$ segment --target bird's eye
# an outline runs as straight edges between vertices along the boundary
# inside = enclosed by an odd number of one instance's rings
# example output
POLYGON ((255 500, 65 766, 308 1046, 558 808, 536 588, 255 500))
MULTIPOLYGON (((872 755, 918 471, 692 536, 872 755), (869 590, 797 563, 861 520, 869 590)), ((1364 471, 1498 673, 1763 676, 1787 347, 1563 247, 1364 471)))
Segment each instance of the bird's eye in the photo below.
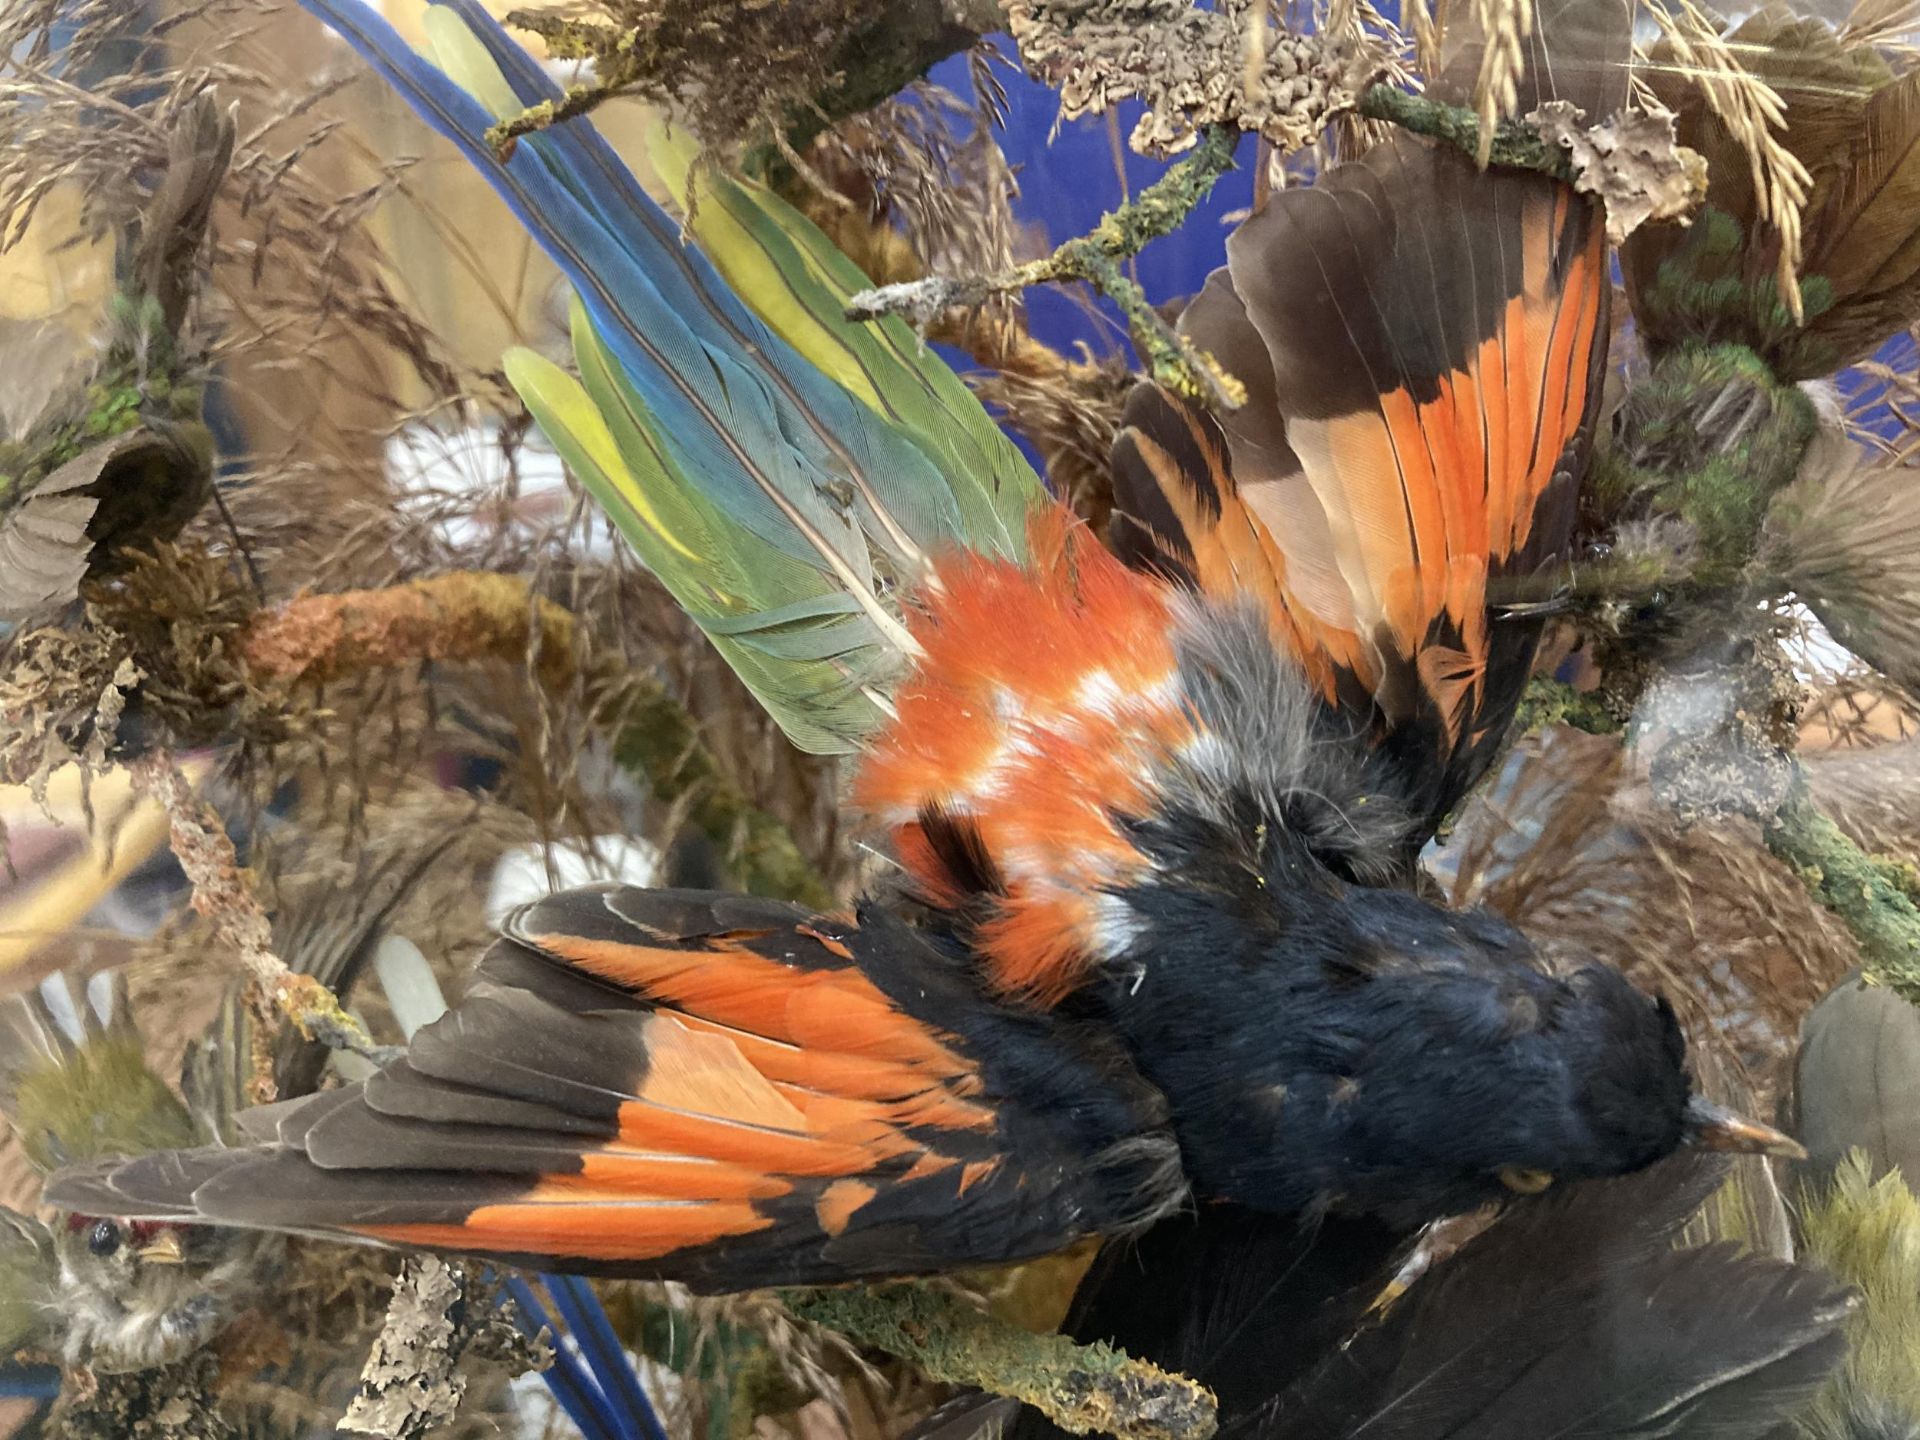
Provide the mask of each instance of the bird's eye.
POLYGON ((1499 1179, 1506 1188, 1518 1194, 1529 1195, 1541 1193, 1552 1185, 1555 1177, 1549 1172, 1531 1168, 1508 1166, 1499 1171, 1499 1179))
POLYGON ((95 1222, 88 1231, 86 1246, 93 1255, 104 1258, 113 1254, 119 1249, 123 1238, 121 1228, 114 1221, 102 1219, 95 1222))

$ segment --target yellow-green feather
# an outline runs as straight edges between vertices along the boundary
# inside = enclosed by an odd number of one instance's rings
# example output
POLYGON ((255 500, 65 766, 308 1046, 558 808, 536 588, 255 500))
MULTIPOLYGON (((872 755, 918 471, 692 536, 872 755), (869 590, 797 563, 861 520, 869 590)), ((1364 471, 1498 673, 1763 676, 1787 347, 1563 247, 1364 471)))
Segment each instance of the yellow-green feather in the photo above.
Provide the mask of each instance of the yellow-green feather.
POLYGON ((699 163, 698 147, 689 137, 658 122, 648 130, 649 159, 684 216, 686 228, 729 285, 770 327, 818 368, 908 435, 935 464, 952 488, 970 544, 1014 557, 1025 555, 1027 514, 1046 499, 1043 486, 1024 458, 951 368, 898 317, 855 323, 844 316, 848 299, 871 282, 818 227, 764 186, 699 163))
POLYGON ((1873 1182, 1868 1156, 1856 1150, 1838 1167, 1830 1182, 1805 1198, 1800 1217, 1806 1256, 1859 1290, 1862 1305, 1850 1321, 1851 1348, 1845 1367, 1799 1424, 1815 1440, 1851 1440, 1860 1433, 1855 1422, 1861 1414, 1904 1415, 1920 1422, 1920 1202, 1897 1170, 1873 1182))
POLYGON ((15 1076, 11 1119, 28 1159, 43 1171, 116 1155, 138 1155, 166 1149, 190 1148, 200 1140, 185 1104, 148 1068, 137 1034, 116 1033, 94 1037, 62 1056, 23 1069, 15 1076))
MULTIPOLYGON (((817 509, 773 504, 728 508, 702 488, 700 475, 683 471, 647 403, 576 304, 572 340, 578 379, 529 350, 507 355, 505 369, 544 432, 640 557, 703 629, 797 746, 820 753, 854 750, 885 716, 883 694, 914 647, 899 619, 897 595, 914 580, 928 534, 1013 558, 1025 554, 1027 513, 1046 498, 1037 476, 960 380, 899 321, 863 326, 845 319, 845 300, 865 279, 806 219, 763 188, 693 168, 693 151, 659 131, 652 148, 657 170, 692 206, 688 228, 731 289, 804 363, 851 396, 860 429, 852 448, 927 459, 925 479, 903 488, 896 468, 884 501, 872 475, 849 477, 872 551, 858 554, 805 528, 817 509)), ((435 8, 426 18, 433 55, 446 74, 497 116, 517 112, 518 100, 486 49, 453 12, 435 8)))

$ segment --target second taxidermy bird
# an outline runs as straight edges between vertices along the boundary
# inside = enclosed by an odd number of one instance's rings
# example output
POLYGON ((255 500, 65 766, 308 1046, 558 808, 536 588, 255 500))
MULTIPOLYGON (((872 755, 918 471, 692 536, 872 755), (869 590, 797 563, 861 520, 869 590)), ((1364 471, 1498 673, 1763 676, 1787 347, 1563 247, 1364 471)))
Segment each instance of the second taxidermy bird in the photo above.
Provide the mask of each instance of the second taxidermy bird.
MULTIPOLYGON (((358 0, 308 1, 490 180, 575 286, 577 377, 522 351, 506 364, 539 422, 645 559, 799 744, 863 754, 853 794, 903 869, 902 891, 833 915, 743 896, 598 886, 562 893, 516 912, 460 1002, 372 1080, 246 1119, 254 1144, 71 1171, 51 1189, 61 1204, 461 1251, 557 1270, 671 1277, 713 1291, 969 1267, 1047 1253, 1085 1234, 1136 1231, 1199 1196, 1269 1212, 1373 1216, 1398 1229, 1574 1178, 1632 1172, 1687 1144, 1784 1145, 1695 1095, 1673 1012, 1602 965, 1551 959, 1493 916, 1442 910, 1413 893, 1413 856, 1496 751, 1527 673, 1540 622, 1503 613, 1490 583, 1550 567, 1566 551, 1605 355, 1608 260, 1600 215, 1549 176, 1477 171, 1470 157, 1402 134, 1251 216, 1184 323, 1248 385, 1249 405, 1223 420, 1150 385, 1135 398, 1116 465, 1123 530, 1112 553, 1047 494, 965 388, 896 321, 866 330, 842 318, 855 278, 819 233, 765 191, 663 161, 709 254, 691 248, 585 121, 539 130, 502 159, 484 137, 493 119, 556 94, 540 68, 471 0, 430 9, 431 65, 358 0), (763 321, 728 286, 770 301, 763 321)), ((1616 0, 1542 4, 1528 86, 1604 116, 1624 103, 1627 12, 1616 0)))

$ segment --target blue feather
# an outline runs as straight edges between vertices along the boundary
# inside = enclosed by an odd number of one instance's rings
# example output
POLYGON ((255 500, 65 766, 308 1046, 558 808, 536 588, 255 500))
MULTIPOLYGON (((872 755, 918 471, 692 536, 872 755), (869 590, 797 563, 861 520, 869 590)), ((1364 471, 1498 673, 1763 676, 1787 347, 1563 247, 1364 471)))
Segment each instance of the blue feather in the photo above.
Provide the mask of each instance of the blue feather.
MULTIPOLYGON (((699 252, 680 245, 673 224, 587 125, 567 123, 525 139, 503 163, 484 138, 492 118, 478 102, 410 49, 395 30, 359 0, 302 0, 305 7, 331 25, 484 175, 572 282, 606 344, 656 417, 675 461, 740 525, 792 555, 817 560, 830 549, 861 584, 869 577, 866 541, 843 495, 858 496, 860 511, 885 511, 922 550, 962 541, 956 507, 941 477, 912 442, 818 372, 733 297, 699 252)), ((475 6, 456 11, 496 59, 516 46, 475 6)), ((524 57, 502 67, 518 95, 551 93, 524 57)), ((886 525, 865 526, 868 540, 885 534, 886 525)))
POLYGON ((587 1440, 667 1440, 665 1431, 599 1301, 587 1284, 572 1277, 540 1276, 542 1282, 565 1316, 566 1330, 555 1324, 534 1285, 519 1275, 505 1275, 502 1282, 514 1300, 515 1322, 524 1335, 537 1336, 544 1328, 552 1338, 554 1363, 541 1375, 553 1397, 587 1440))
POLYGON ((630 1440, 668 1440, 667 1434, 642 1386, 630 1360, 595 1293, 584 1279, 574 1276, 545 1275, 544 1286, 557 1303, 574 1338, 578 1341, 602 1390, 617 1411, 632 1420, 630 1440))

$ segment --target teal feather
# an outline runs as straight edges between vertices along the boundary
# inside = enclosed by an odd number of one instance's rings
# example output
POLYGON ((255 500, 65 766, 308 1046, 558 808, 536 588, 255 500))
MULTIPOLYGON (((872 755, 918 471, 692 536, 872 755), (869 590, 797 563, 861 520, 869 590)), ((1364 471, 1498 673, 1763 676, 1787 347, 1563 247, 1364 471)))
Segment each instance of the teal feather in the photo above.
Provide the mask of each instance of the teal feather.
POLYGON ((887 713, 885 692, 916 648, 900 618, 901 598, 924 577, 929 558, 956 547, 1022 559, 1027 513, 1046 496, 1036 476, 957 378, 898 323, 868 329, 844 320, 844 297, 865 280, 798 214, 761 190, 703 175, 696 183, 747 248, 720 270, 691 245, 585 120, 570 121, 523 138, 504 159, 484 139, 493 119, 558 95, 544 73, 473 0, 430 8, 427 33, 446 74, 424 60, 360 0, 302 0, 340 33, 481 171, 566 274, 582 302, 574 333, 578 381, 528 351, 508 355, 506 369, 549 437, 626 537, 800 747, 832 753, 854 749, 887 713), (769 323, 728 286, 745 276, 760 307, 801 327, 769 323))

